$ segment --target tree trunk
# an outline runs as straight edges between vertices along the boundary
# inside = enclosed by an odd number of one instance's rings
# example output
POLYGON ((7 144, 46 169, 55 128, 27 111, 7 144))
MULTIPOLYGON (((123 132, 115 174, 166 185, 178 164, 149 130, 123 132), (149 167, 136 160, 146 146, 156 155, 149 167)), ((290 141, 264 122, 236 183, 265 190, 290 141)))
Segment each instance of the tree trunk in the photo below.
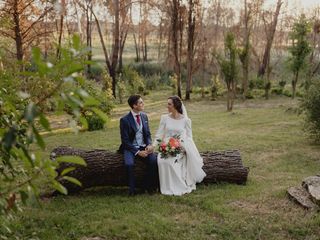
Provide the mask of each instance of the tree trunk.
POLYGON ((127 26, 124 30, 123 28, 121 32, 120 42, 119 57, 119 61, 118 72, 120 73, 122 72, 123 64, 123 53, 126 40, 129 28, 127 26))
POLYGON ((16 56, 17 60, 21 63, 21 67, 20 70, 23 71, 23 66, 22 61, 24 56, 23 45, 23 38, 22 38, 20 22, 19 16, 18 1, 14 1, 13 9, 14 13, 13 16, 14 26, 15 38, 14 36, 16 47, 16 56))
POLYGON ((146 62, 148 61, 148 53, 147 42, 147 38, 145 33, 144 37, 144 41, 143 39, 144 43, 144 57, 143 61, 146 62))
MULTIPOLYGON (((51 156, 53 158, 66 155, 73 155, 82 157, 87 162, 87 167, 79 166, 67 175, 77 178, 82 184, 82 188, 69 182, 61 181, 62 184, 67 188, 69 192, 76 192, 82 189, 97 186, 126 186, 127 184, 125 169, 123 162, 123 155, 105 150, 100 150, 98 149, 86 151, 69 147, 58 147, 52 151, 51 156)), ((221 182, 226 182, 240 184, 245 184, 247 180, 249 169, 243 166, 239 150, 230 150, 232 151, 214 152, 208 152, 200 153, 204 161, 203 169, 207 175, 203 182, 207 184, 221 182)), ((137 182, 137 186, 141 186, 145 166, 141 161, 136 161, 135 172, 137 182)), ((67 167, 76 166, 73 164, 62 163, 57 171, 60 172, 67 167)))
POLYGON ((181 90, 181 73, 179 57, 179 53, 178 48, 179 48, 178 43, 179 20, 179 18, 180 0, 173 0, 172 11, 173 9, 172 20, 172 47, 174 58, 174 63, 175 61, 174 67, 174 71, 176 75, 177 79, 177 93, 180 98, 182 97, 181 90))
POLYGON ((274 15, 274 19, 271 25, 270 29, 267 33, 267 42, 264 53, 262 62, 259 68, 258 75, 258 77, 263 77, 269 64, 270 58, 270 53, 273 42, 274 37, 277 25, 278 19, 278 15, 279 17, 281 7, 283 3, 282 0, 278 0, 276 10, 274 15))
POLYGON ((160 20, 159 27, 159 39, 158 54, 158 60, 160 63, 161 51, 162 44, 163 30, 162 25, 163 25, 162 21, 162 17, 160 20))
POLYGON ((194 8, 194 4, 193 0, 189 0, 188 22, 188 43, 187 52, 187 72, 186 91, 186 100, 190 100, 190 96, 192 77, 193 59, 194 53, 193 55, 194 49, 194 42, 195 22, 195 17, 193 16, 194 8))
POLYGON ((136 37, 135 33, 133 31, 133 36, 135 47, 136 57, 135 61, 136 59, 136 62, 140 62, 140 53, 139 48, 136 37))
POLYGON ((120 42, 120 9, 119 0, 114 0, 115 18, 114 30, 113 34, 114 40, 111 65, 111 69, 109 71, 112 78, 112 93, 114 98, 116 98, 116 83, 117 85, 116 76, 116 72, 118 61, 119 52, 120 42))
POLYGON ((299 73, 300 72, 296 72, 295 77, 295 78, 292 82, 292 91, 293 89, 292 94, 292 99, 294 99, 296 94, 296 87, 298 79, 299 73))
MULTIPOLYGON (((92 59, 92 22, 92 10, 89 14, 89 6, 87 7, 86 16, 87 20, 86 29, 86 41, 87 47, 89 50, 87 56, 88 61, 89 63, 87 65, 87 78, 91 78, 91 65, 90 63, 92 59)), ((92 5, 90 6, 90 10, 92 7, 92 5)), ((91 2, 89 4, 93 4, 91 2)))

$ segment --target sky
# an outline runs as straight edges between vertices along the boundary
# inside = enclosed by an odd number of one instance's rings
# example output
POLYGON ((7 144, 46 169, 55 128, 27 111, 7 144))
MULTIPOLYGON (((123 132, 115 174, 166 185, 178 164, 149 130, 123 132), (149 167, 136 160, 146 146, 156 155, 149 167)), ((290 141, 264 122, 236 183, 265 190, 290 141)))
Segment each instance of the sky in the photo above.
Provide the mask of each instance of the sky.
MULTIPOLYGON (((320 6, 320 0, 286 0, 284 1, 288 1, 288 7, 293 10, 299 8, 299 10, 307 10, 314 7, 319 6, 320 6)), ((278 0, 266 0, 265 3, 266 6, 271 5, 275 5, 277 1, 278 0)))

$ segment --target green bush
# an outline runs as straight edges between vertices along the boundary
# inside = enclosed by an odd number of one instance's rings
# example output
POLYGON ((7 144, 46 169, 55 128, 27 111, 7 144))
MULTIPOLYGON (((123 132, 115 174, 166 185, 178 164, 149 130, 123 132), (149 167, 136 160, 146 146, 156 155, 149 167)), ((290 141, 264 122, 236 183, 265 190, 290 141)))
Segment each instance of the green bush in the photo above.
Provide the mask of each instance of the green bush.
POLYGON ((283 91, 283 95, 288 97, 292 97, 292 92, 290 90, 286 89, 283 91))
POLYGON ((265 90, 261 89, 254 89, 248 92, 252 93, 251 94, 253 98, 260 98, 265 97, 265 90))
POLYGON ((7 100, 11 102, 15 102, 19 99, 16 98, 18 97, 16 93, 20 90, 21 81, 19 77, 14 75, 13 73, 9 73, 4 71, 0 71, 0 90, 3 89, 5 89, 6 95, 7 100))
POLYGON ((251 89, 251 90, 255 88, 258 89, 265 89, 265 84, 263 79, 258 77, 249 81, 249 89, 251 89))
POLYGON ((280 82, 279 80, 279 86, 282 88, 284 88, 286 84, 286 81, 285 80, 281 80, 280 82))
POLYGON ((85 115, 86 121, 87 119, 88 127, 88 131, 92 131, 99 130, 103 129, 106 122, 97 115, 95 114, 87 114, 89 115, 85 115))
POLYGON ((247 91, 246 95, 245 96, 246 99, 254 99, 254 95, 253 95, 252 91, 247 91))
POLYGON ((130 64, 129 67, 137 72, 139 75, 144 76, 161 75, 161 74, 163 71, 163 67, 158 63, 132 63, 134 64, 130 64))
POLYGON ((80 71, 83 71, 84 65, 80 64, 81 60, 86 53, 80 49, 80 37, 74 36, 72 45, 69 49, 61 48, 61 57, 56 64, 48 64, 47 60, 42 57, 40 48, 34 48, 32 51, 32 58, 36 66, 35 71, 31 72, 26 71, 25 76, 34 79, 50 78, 56 85, 52 92, 39 101, 33 101, 32 96, 32 92, 26 93, 13 97, 14 101, 9 100, 7 96, 8 91, 4 88, 0 88, 0 154, 1 158, 0 165, 0 181, 1 185, 0 204, 0 214, 1 230, 6 228, 6 232, 1 232, 1 238, 8 239, 19 239, 15 235, 15 231, 9 228, 14 226, 9 224, 16 214, 22 210, 21 206, 35 201, 39 199, 40 188, 49 186, 62 193, 67 194, 67 189, 61 184, 60 180, 71 182, 78 185, 81 185, 80 181, 68 175, 72 168, 67 168, 60 172, 56 171, 60 163, 65 162, 85 166, 86 164, 82 158, 74 156, 63 157, 59 156, 51 155, 55 159, 51 159, 45 154, 46 148, 46 140, 40 133, 41 130, 51 131, 49 117, 45 111, 40 107, 41 101, 51 98, 57 102, 57 111, 55 115, 61 114, 65 108, 70 109, 72 120, 69 125, 76 131, 77 129, 75 123, 79 121, 86 125, 86 121, 82 114, 84 112, 92 112, 107 121, 107 117, 99 108, 99 101, 88 94, 81 86, 85 80, 81 76, 80 71))
POLYGON ((316 142, 320 143, 320 82, 318 81, 312 83, 310 87, 307 91, 303 98, 301 103, 301 107, 305 114, 305 130, 309 133, 310 137, 314 139, 316 142))
POLYGON ((283 93, 283 89, 281 88, 272 88, 271 90, 271 94, 280 95, 284 94, 283 93))
POLYGON ((159 85, 161 77, 160 74, 154 74, 156 75, 146 76, 145 79, 145 83, 146 89, 151 90, 156 90, 159 85))
POLYGON ((100 102, 99 107, 100 111, 101 110, 108 115, 110 115, 111 112, 114 107, 114 99, 113 99, 111 90, 103 90, 103 86, 102 85, 91 80, 86 80, 83 84, 83 89, 87 91, 88 94, 93 97, 100 102))
POLYGON ((101 81, 103 76, 104 68, 102 67, 98 64, 92 64, 90 67, 90 73, 89 78, 91 79, 95 79, 95 80, 100 82, 101 81))
POLYGON ((123 71, 121 76, 121 80, 123 80, 126 85, 126 90, 127 90, 129 94, 137 94, 135 93, 143 94, 145 89, 145 87, 143 79, 139 74, 139 73, 129 66, 127 66, 123 68, 123 71))

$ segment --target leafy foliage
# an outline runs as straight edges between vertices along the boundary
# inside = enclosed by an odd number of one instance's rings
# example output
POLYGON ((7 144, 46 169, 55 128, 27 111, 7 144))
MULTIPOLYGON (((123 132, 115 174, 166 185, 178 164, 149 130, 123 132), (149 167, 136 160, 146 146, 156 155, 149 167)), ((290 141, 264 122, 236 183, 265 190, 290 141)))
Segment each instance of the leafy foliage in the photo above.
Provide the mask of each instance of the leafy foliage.
POLYGON ((129 94, 133 94, 137 93, 142 94, 144 93, 145 87, 142 77, 138 74, 139 73, 129 66, 125 66, 127 67, 124 67, 121 78, 125 82, 127 87, 126 90, 127 90, 129 94))
POLYGON ((308 35, 311 30, 310 24, 307 20, 305 16, 306 15, 301 15, 298 21, 294 24, 290 37, 292 41, 293 45, 289 48, 289 51, 291 55, 289 59, 290 66, 289 64, 289 66, 295 77, 294 78, 292 82, 293 92, 292 96, 294 97, 295 95, 296 84, 297 84, 299 74, 306 66, 306 59, 310 52, 311 52, 311 48, 308 39, 308 35))
POLYGON ((310 87, 307 91, 302 101, 301 106, 305 113, 305 129, 316 142, 320 143, 320 84, 319 80, 317 80, 312 83, 310 87))
POLYGON ((225 58, 220 58, 219 63, 220 61, 221 71, 223 76, 225 81, 226 81, 228 88, 231 88, 231 86, 236 80, 237 72, 236 59, 237 55, 237 51, 235 43, 235 38, 233 34, 229 32, 226 36, 225 41, 225 58))
MULTIPOLYGON (((41 107, 41 103, 49 99, 55 102, 57 113, 65 112, 68 108, 68 114, 72 116, 71 126, 76 127, 76 121, 80 121, 86 125, 86 120, 82 115, 83 110, 93 112, 103 119, 107 119, 106 115, 99 109, 100 102, 90 95, 82 87, 84 80, 78 72, 82 71, 81 59, 85 53, 80 48, 80 42, 79 38, 75 36, 72 41, 72 47, 69 49, 61 49, 61 59, 55 64, 49 63, 42 59, 39 48, 33 49, 33 61, 36 67, 34 71, 25 73, 24 75, 36 79, 52 79, 54 84, 53 88, 41 97, 35 98, 27 92, 20 93, 19 95, 11 91, 12 98, 7 98, 8 91, 4 86, 0 90, 0 183, 0 219, 2 223, 6 220, 5 216, 10 216, 11 210, 18 210, 21 204, 25 204, 28 199, 37 199, 39 195, 39 189, 34 185, 34 181, 41 176, 47 180, 44 183, 65 194, 68 192, 57 180, 64 179, 72 182, 76 184, 81 184, 80 182, 66 175, 69 171, 65 171, 58 176, 55 170, 59 165, 59 162, 71 162, 82 165, 85 165, 84 159, 69 157, 66 159, 61 159, 51 160, 44 156, 43 151, 46 147, 45 141, 41 135, 39 130, 40 126, 50 132, 50 122, 45 113, 41 107), (32 146, 37 145, 42 151, 36 150, 32 146)), ((12 77, 11 81, 16 80, 12 77)))

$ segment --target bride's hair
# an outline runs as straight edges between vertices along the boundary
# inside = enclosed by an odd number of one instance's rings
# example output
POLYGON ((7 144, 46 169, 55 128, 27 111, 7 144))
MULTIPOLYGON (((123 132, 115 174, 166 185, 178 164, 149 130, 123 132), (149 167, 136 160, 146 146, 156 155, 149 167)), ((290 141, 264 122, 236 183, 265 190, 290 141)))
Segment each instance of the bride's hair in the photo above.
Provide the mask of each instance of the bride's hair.
POLYGON ((171 99, 173 103, 174 108, 181 114, 183 114, 182 105, 182 101, 179 96, 171 96, 167 99, 171 99))

